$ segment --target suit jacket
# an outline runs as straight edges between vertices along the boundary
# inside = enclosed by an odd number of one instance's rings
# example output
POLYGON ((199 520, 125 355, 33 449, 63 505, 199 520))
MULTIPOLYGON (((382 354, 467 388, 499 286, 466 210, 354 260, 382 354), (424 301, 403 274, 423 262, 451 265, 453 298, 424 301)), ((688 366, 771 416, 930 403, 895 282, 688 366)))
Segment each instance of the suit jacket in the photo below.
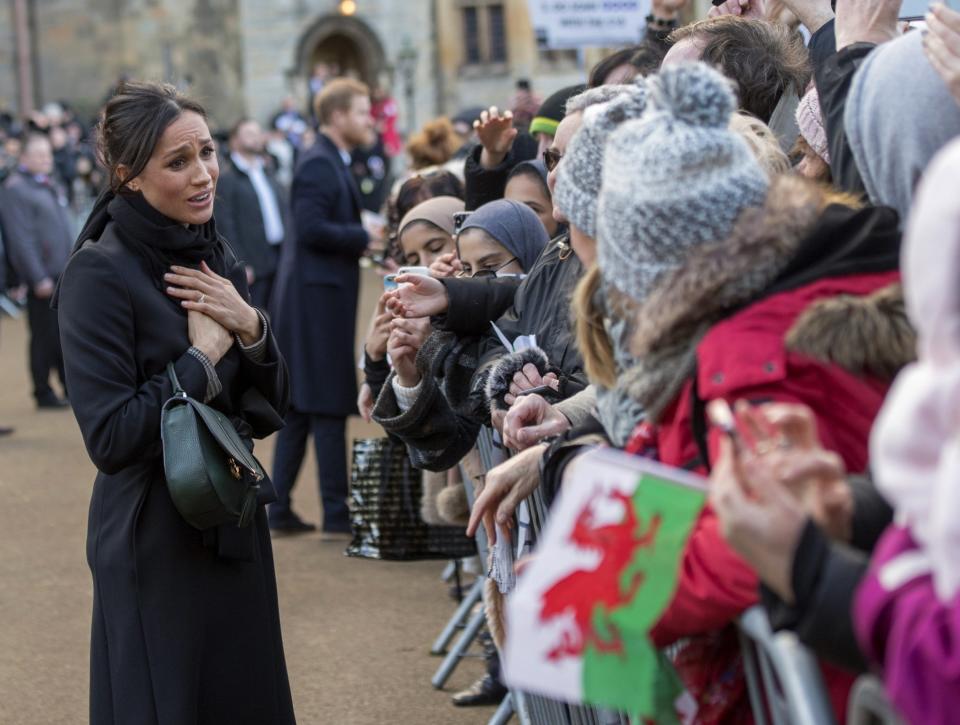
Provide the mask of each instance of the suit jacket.
POLYGON ((55 187, 38 182, 30 175, 16 171, 6 180, 2 208, 7 254, 16 273, 23 282, 33 286, 46 277, 56 278, 63 272, 74 243, 74 232, 65 197, 61 195, 55 187))
MULTIPOLYGON (((259 198, 248 174, 236 166, 228 156, 224 161, 224 167, 218 182, 215 203, 215 217, 218 231, 225 237, 242 261, 253 268, 256 278, 260 279, 274 275, 276 271, 276 258, 267 239, 259 198)), ((267 180, 276 198, 284 226, 285 242, 291 235, 287 196, 278 182, 269 174, 265 172, 267 180)))
POLYGON ((316 144, 301 157, 296 168, 291 190, 292 241, 283 248, 270 309, 278 342, 290 369, 292 385, 292 406, 299 411, 337 417, 356 414, 357 377, 355 337, 359 274, 358 261, 369 241, 361 223, 359 194, 348 169, 332 141, 321 133, 316 144))

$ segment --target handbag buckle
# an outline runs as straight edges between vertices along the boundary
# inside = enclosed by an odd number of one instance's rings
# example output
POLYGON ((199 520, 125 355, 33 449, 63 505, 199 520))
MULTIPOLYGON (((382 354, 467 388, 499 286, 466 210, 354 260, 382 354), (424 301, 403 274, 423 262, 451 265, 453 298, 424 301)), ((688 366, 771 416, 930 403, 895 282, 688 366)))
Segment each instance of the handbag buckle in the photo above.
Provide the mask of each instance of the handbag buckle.
POLYGON ((233 457, 228 459, 228 465, 230 473, 236 480, 242 480, 242 474, 241 469, 238 463, 233 457))

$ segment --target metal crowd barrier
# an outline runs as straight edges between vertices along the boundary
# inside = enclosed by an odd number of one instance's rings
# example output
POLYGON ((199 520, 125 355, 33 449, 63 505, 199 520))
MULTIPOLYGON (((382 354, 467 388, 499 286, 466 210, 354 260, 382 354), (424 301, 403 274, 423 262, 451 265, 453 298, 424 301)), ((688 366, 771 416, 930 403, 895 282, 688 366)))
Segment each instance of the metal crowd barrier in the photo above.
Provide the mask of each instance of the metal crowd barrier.
POLYGON ((881 682, 878 678, 872 675, 862 675, 855 683, 849 698, 847 724, 852 725, 903 725, 904 721, 898 714, 889 700, 881 682))
MULTIPOLYGON (((744 613, 738 622, 748 693, 756 725, 833 725, 835 720, 816 659, 799 641, 794 633, 786 631, 773 633, 764 610, 757 605, 744 613)), ((586 705, 575 705, 512 689, 489 721, 489 725, 505 725, 515 713, 521 725, 631 725, 627 714, 586 705)), ((443 652, 458 628, 464 628, 461 636, 433 678, 434 687, 441 688, 484 624, 483 606, 470 618, 469 613, 482 599, 483 577, 474 586, 434 646, 434 653, 443 652)), ((901 721, 886 701, 878 684, 866 683, 851 696, 850 725, 900 725, 901 721)), ((540 490, 536 489, 527 500, 523 518, 529 520, 528 539, 534 541, 547 522, 548 510, 540 490)), ((485 426, 478 437, 477 445, 484 472, 508 458, 507 452, 495 443, 492 430, 485 426)), ((478 548, 484 567, 487 561, 488 545, 484 529, 480 527, 477 536, 478 548)), ((463 475, 471 508, 475 494, 469 476, 463 475)), ((516 551, 518 557, 525 552, 516 551)))
POLYGON ((756 725, 828 725, 836 721, 823 683, 818 663, 812 653, 800 643, 796 635, 791 631, 772 632, 765 610, 755 605, 739 618, 739 627, 744 668, 753 715, 756 725))

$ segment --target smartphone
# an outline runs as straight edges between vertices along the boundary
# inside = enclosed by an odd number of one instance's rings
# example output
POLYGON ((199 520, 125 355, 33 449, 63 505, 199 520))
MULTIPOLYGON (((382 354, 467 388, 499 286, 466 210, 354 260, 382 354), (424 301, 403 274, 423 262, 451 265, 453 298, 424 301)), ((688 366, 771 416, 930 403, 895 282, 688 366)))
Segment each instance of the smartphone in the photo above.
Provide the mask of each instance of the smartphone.
POLYGON ((407 274, 411 274, 425 276, 430 276, 430 271, 428 267, 422 266, 401 266, 397 272, 397 276, 407 274))
MULTIPOLYGON (((923 20, 928 12, 933 0, 904 0, 901 5, 899 15, 899 19, 905 21, 912 21, 923 20)), ((940 0, 946 6, 956 11, 960 11, 960 0, 940 0)))
POLYGON ((468 211, 464 211, 462 212, 456 212, 453 214, 454 226, 454 235, 458 234, 466 220, 472 212, 468 211))

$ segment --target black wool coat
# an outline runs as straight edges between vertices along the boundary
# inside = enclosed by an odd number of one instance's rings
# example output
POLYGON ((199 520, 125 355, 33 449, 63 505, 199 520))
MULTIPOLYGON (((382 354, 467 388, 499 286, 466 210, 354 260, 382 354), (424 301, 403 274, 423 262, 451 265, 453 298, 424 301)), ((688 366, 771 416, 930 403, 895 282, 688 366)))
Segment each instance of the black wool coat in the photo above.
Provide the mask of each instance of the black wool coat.
MULTIPOLYGON (((262 504, 248 529, 221 527, 202 532, 190 527, 174 508, 164 478, 160 431, 161 407, 173 392, 164 367, 173 360, 180 383, 189 395, 203 401, 208 379, 201 364, 188 353, 187 315, 152 282, 145 263, 122 244, 111 221, 97 243, 88 243, 72 257, 62 277, 58 305, 63 352, 71 401, 89 455, 98 469, 89 512, 87 555, 94 585, 89 722, 96 725, 252 725, 294 723, 294 718, 281 636, 272 549, 262 504)), ((231 417, 244 436, 263 437, 280 426, 288 404, 288 376, 277 346, 270 337, 265 361, 256 364, 234 346, 216 367, 224 390, 209 404, 231 417)), ((243 267, 235 263, 227 273, 242 295, 247 295, 243 267)))
POLYGON ((270 307, 277 340, 290 369, 293 408, 301 412, 340 417, 356 414, 357 376, 355 339, 359 276, 358 261, 367 247, 368 237, 361 224, 359 195, 349 171, 333 142, 321 133, 315 146, 306 152, 298 163, 291 189, 291 207, 294 232, 291 242, 284 244, 270 307))

